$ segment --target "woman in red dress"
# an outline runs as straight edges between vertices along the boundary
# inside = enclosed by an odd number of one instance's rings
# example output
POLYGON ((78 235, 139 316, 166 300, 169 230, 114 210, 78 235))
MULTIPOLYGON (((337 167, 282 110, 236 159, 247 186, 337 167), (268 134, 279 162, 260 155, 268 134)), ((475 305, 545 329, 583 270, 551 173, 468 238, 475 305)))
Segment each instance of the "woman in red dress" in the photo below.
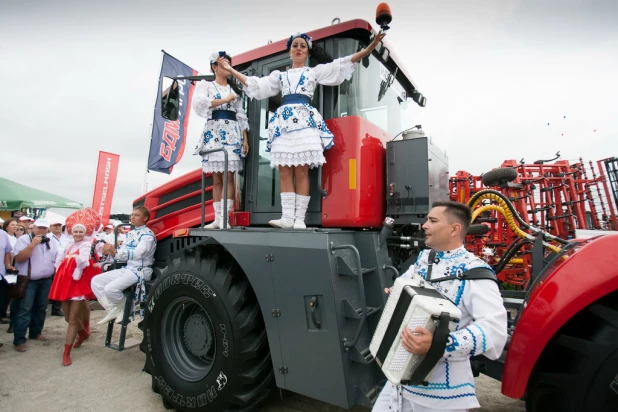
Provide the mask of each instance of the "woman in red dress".
POLYGON ((71 349, 80 347, 83 342, 90 336, 90 311, 88 300, 97 299, 90 287, 90 282, 95 275, 101 273, 101 269, 97 266, 91 256, 92 235, 94 231, 100 224, 100 218, 93 209, 88 208, 72 213, 66 220, 67 231, 73 235, 74 243, 70 243, 58 256, 56 263, 57 269, 49 295, 50 299, 61 301, 65 319, 68 323, 63 358, 63 366, 69 366, 72 362, 70 356, 71 349))

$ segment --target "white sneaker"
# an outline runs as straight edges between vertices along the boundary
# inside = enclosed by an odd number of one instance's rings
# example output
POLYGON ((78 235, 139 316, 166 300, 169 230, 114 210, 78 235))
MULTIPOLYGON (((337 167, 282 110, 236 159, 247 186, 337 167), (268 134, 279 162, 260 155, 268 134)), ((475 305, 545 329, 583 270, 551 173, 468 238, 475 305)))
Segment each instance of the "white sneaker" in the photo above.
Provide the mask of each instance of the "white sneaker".
POLYGON ((107 315, 100 321, 99 320, 98 324, 104 324, 109 322, 115 319, 122 313, 120 309, 117 305, 110 304, 109 307, 107 315))

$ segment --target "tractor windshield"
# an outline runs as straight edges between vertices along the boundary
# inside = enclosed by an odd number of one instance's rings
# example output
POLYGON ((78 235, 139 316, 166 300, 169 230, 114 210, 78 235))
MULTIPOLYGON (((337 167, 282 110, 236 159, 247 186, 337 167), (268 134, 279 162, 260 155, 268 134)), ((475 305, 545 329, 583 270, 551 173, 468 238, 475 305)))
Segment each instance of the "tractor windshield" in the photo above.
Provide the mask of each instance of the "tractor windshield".
MULTIPOLYGON (((391 76, 388 69, 372 54, 357 64, 352 79, 343 83, 339 88, 339 94, 335 108, 335 117, 356 116, 362 117, 384 130, 393 138, 403 130, 413 126, 411 113, 411 106, 407 100, 406 92, 399 82, 391 76), (392 81, 390 87, 386 86, 392 81)), ((338 42, 338 56, 345 56, 353 54, 361 47, 358 40, 346 39, 338 42)))

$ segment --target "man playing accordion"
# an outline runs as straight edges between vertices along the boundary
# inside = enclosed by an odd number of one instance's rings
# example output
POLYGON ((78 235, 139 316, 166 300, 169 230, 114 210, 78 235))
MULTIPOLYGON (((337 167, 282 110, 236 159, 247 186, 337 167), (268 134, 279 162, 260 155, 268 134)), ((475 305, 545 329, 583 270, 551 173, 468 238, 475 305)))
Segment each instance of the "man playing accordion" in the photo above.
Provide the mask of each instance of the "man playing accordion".
MULTIPOLYGON (((507 340, 507 315, 499 289, 495 281, 490 279, 461 279, 457 276, 476 268, 491 268, 482 260, 464 248, 464 241, 471 219, 471 211, 467 205, 455 202, 435 202, 423 226, 427 246, 432 252, 431 279, 453 277, 432 285, 444 298, 448 299, 463 313, 454 332, 449 334, 444 354, 427 377, 425 385, 397 385, 387 382, 373 408, 376 412, 397 412, 466 411, 480 406, 475 393, 474 379, 469 357, 482 354, 491 359, 499 359, 507 340)), ((405 327, 402 334, 402 344, 407 351, 415 355, 426 355, 434 338, 432 333, 423 328, 410 329, 405 327)), ((427 277, 430 250, 423 250, 414 265, 401 276, 408 279, 414 276, 427 277)))

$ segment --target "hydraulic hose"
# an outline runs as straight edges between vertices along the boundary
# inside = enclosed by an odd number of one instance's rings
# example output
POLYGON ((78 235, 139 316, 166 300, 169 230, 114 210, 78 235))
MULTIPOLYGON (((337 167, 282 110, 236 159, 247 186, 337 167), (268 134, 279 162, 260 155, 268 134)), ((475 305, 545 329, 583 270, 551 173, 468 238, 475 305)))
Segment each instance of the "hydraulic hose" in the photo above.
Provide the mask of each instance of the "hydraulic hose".
MULTIPOLYGON (((472 217, 473 222, 478 216, 478 215, 486 211, 491 210, 500 212, 505 218, 509 226, 514 233, 518 236, 524 239, 533 241, 536 237, 523 231, 518 227, 516 223, 513 215, 508 207, 506 208, 496 205, 486 205, 474 210, 472 217)), ((543 242, 544 245, 549 249, 557 253, 560 251, 560 248, 550 244, 543 242)), ((484 199, 480 198, 482 199, 477 200, 476 204, 480 203, 484 199)), ((503 199, 499 199, 504 203, 503 199)), ((538 233, 541 234, 540 230, 538 233)))
POLYGON ((509 209, 511 217, 515 219, 523 227, 531 231, 542 235, 547 239, 552 240, 565 245, 568 244, 568 241, 543 231, 541 229, 531 226, 524 221, 506 196, 499 192, 491 189, 487 189, 478 192, 473 196, 471 198, 468 203, 473 210, 485 199, 490 200, 495 202, 505 210, 509 209))
POLYGON ((472 217, 473 222, 478 216, 478 215, 486 211, 491 210, 500 212, 505 218, 509 226, 519 237, 528 239, 533 240, 534 236, 524 232, 516 225, 512 214, 509 210, 497 205, 485 205, 473 211, 472 217))

